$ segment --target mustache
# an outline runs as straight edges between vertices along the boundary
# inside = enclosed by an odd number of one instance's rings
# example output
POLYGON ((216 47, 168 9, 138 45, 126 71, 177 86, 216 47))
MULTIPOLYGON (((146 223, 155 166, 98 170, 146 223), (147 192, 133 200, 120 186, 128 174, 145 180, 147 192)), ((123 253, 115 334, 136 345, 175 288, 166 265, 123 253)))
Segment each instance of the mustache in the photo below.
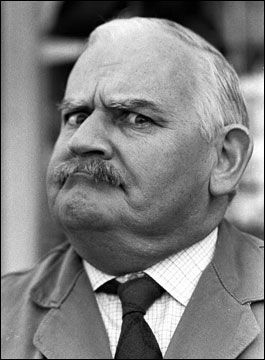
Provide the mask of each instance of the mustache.
POLYGON ((90 177, 92 181, 97 182, 95 183, 103 182, 107 183, 115 187, 124 186, 124 181, 123 177, 117 169, 111 164, 109 164, 102 160, 94 159, 88 162, 85 162, 78 159, 73 159, 62 163, 55 168, 53 172, 53 178, 54 182, 58 183, 62 186, 64 184, 68 177, 77 172, 81 172, 85 173, 90 177))

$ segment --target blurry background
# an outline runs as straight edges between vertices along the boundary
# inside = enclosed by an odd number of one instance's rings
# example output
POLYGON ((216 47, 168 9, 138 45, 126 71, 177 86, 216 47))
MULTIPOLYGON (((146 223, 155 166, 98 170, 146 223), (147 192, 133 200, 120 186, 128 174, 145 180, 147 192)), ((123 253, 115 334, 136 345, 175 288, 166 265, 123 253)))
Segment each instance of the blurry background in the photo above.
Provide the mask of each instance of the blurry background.
POLYGON ((95 27, 116 16, 147 16, 167 18, 176 21, 200 34, 219 49, 233 65, 241 78, 251 120, 251 131, 254 137, 254 154, 240 185, 238 194, 227 212, 227 217, 241 228, 263 238, 264 230, 264 204, 263 199, 264 171, 263 167, 264 147, 264 110, 263 106, 264 60, 264 1, 1 1, 2 59, 2 126, 1 130, 2 142, 2 212, 2 273, 24 269, 33 265, 35 261, 63 239, 63 235, 49 215, 46 198, 45 181, 46 168, 59 131, 60 117, 55 104, 62 99, 67 77, 89 34, 95 27))

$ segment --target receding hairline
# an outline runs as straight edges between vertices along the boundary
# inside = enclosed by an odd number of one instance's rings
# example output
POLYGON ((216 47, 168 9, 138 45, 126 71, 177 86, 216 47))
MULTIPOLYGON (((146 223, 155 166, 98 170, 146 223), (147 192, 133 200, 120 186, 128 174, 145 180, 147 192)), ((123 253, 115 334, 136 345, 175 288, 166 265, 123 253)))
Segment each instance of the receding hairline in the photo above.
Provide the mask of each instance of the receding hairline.
POLYGON ((89 36, 87 45, 91 45, 98 40, 102 39, 101 34, 108 33, 113 35, 116 29, 116 33, 124 34, 128 34, 128 30, 132 29, 134 32, 138 30, 141 31, 150 29, 153 33, 154 28, 158 30, 163 34, 168 35, 176 41, 176 30, 178 34, 178 39, 181 40, 184 45, 188 46, 194 50, 194 49, 206 51, 224 59, 223 55, 219 51, 200 36, 187 28, 168 19, 151 18, 135 17, 125 19, 119 18, 111 20, 97 27, 89 36))
MULTIPOLYGON (((202 50, 199 46, 195 46, 191 39, 193 38, 189 35, 187 39, 183 37, 178 37, 177 38, 173 28, 171 33, 168 28, 168 24, 176 24, 171 21, 163 19, 151 18, 133 17, 128 19, 114 19, 99 26, 91 33, 87 43, 87 46, 86 50, 92 49, 96 43, 104 42, 108 43, 108 39, 113 40, 117 44, 120 39, 127 41, 130 46, 131 37, 132 39, 137 41, 141 38, 141 34, 146 37, 148 46, 151 47, 154 45, 154 49, 162 53, 167 63, 172 61, 172 64, 176 64, 177 59, 183 63, 187 69, 187 73, 186 75, 190 77, 190 81, 195 84, 198 77, 197 73, 201 72, 201 66, 198 67, 201 61, 197 59, 194 53, 194 49, 197 53, 198 57, 202 50), (152 43, 151 43, 152 39, 156 40, 152 43)), ((192 34, 192 32, 179 24, 180 31, 185 31, 192 34)), ((203 39, 194 33, 195 39, 207 43, 203 39)), ((193 93, 194 89, 192 86, 189 91, 193 93)), ((134 43, 132 40, 132 46, 134 43)), ((181 72, 179 74, 181 77, 181 72)), ((200 86, 198 82, 198 87, 200 86)))
POLYGON ((181 25, 167 19, 151 18, 134 17, 127 19, 114 19, 96 28, 90 36, 87 43, 88 47, 98 40, 106 39, 106 35, 118 40, 123 33, 126 38, 129 34, 136 35, 138 30, 149 36, 150 32, 145 31, 151 29, 151 37, 155 34, 154 29, 159 30, 161 34, 169 35, 174 40, 178 39, 183 46, 188 50, 192 50, 192 55, 191 59, 197 63, 199 67, 199 71, 196 76, 199 85, 197 90, 192 89, 196 96, 193 105, 201 121, 201 127, 203 135, 210 141, 225 125, 236 124, 241 124, 249 128, 249 121, 244 99, 237 74, 234 69, 217 49, 197 34, 181 25))

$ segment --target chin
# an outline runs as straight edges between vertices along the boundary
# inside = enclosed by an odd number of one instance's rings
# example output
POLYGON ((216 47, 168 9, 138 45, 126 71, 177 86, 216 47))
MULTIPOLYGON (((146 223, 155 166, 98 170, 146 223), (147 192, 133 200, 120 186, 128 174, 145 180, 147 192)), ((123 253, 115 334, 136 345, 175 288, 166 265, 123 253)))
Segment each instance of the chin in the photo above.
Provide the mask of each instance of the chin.
POLYGON ((102 204, 91 201, 87 199, 82 198, 74 199, 68 199, 55 205, 54 211, 59 222, 65 230, 74 231, 86 231, 93 230, 104 231, 109 228, 111 228, 114 221, 111 215, 114 215, 110 212, 108 212, 108 208, 102 204))

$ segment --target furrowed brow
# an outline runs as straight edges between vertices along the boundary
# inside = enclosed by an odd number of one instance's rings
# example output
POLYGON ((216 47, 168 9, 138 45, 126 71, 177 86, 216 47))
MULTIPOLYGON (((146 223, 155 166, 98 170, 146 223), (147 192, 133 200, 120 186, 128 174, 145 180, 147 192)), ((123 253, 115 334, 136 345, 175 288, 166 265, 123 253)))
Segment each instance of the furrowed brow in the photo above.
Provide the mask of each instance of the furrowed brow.
POLYGON ((69 111, 74 110, 80 108, 87 108, 89 107, 87 103, 83 101, 75 101, 67 99, 63 99, 62 101, 56 104, 57 106, 58 111, 69 111))
MULTIPOLYGON (((159 114, 163 114, 162 107, 150 100, 134 98, 135 99, 111 99, 107 102, 103 102, 105 107, 111 109, 123 110, 127 110, 132 111, 138 108, 146 108, 150 110, 159 114)), ((81 108, 90 108, 86 101, 76 101, 69 99, 64 99, 59 103, 57 105, 57 109, 60 111, 68 111, 75 110, 81 108)))
POLYGON ((106 105, 106 107, 117 109, 126 110, 133 110, 137 108, 147 108, 155 112, 160 114, 162 113, 162 109, 154 102, 149 100, 143 99, 126 99, 124 100, 113 100, 109 101, 106 105))

